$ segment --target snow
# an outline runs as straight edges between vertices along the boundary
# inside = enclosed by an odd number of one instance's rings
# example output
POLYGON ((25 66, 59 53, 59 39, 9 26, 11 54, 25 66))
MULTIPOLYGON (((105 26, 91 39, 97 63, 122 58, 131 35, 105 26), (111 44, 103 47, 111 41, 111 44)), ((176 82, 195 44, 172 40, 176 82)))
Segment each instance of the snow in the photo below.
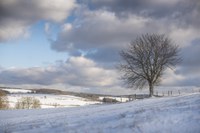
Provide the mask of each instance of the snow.
POLYGON ((7 91, 10 93, 31 93, 32 91, 31 90, 23 89, 1 89, 7 91))
POLYGON ((139 133, 143 132, 154 133, 161 133, 159 132, 168 133, 176 133, 180 132, 185 133, 200 133, 200 93, 194 93, 192 94, 185 94, 181 96, 166 97, 158 98, 152 98, 140 100, 136 100, 131 102, 116 104, 96 105, 92 105, 73 108, 65 108, 43 109, 21 110, 0 110, 0 133, 6 133, 4 132, 15 133, 57 133, 101 133, 139 133))
POLYGON ((19 99, 22 97, 33 97, 39 100, 41 104, 41 108, 47 108, 64 107, 74 107, 87 105, 94 104, 98 104, 101 102, 97 101, 93 101, 83 98, 74 96, 66 95, 61 95, 45 94, 11 94, 7 95, 10 107, 13 108, 14 108, 17 101, 19 99))

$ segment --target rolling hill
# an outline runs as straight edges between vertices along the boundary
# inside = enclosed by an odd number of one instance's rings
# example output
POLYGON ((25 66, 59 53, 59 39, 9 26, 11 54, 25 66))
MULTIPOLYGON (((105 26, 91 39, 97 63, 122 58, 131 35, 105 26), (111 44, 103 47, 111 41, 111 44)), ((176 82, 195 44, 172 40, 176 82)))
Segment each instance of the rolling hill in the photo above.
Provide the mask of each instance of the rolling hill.
POLYGON ((137 133, 146 132, 151 133, 160 132, 167 133, 171 132, 172 133, 182 132, 183 133, 200 133, 200 93, 194 93, 192 94, 187 94, 180 96, 157 98, 155 97, 141 100, 137 100, 130 102, 118 104, 100 105, 91 105, 82 107, 70 108, 44 109, 20 110, 0 110, 0 132, 3 133, 7 132, 24 133, 36 133, 34 132, 43 133, 56 133, 54 132, 64 133, 123 133, 121 132, 130 133, 134 132, 137 133))

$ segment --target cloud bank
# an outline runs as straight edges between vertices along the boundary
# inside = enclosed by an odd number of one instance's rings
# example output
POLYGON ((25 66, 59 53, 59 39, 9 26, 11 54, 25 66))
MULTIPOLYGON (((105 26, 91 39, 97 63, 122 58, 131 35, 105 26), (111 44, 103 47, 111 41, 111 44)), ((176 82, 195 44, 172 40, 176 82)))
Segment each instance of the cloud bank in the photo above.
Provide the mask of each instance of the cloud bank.
POLYGON ((47 85, 60 84, 64 84, 72 86, 79 86, 87 88, 88 87, 95 87, 99 86, 104 87, 111 87, 114 83, 115 85, 119 84, 117 81, 117 75, 115 71, 116 70, 107 70, 98 66, 97 65, 94 61, 87 59, 84 57, 71 57, 65 62, 60 61, 54 64, 45 68, 37 67, 20 69, 16 68, 14 68, 3 70, 0 71, 0 84, 14 84, 18 85, 23 84, 32 84, 47 85))

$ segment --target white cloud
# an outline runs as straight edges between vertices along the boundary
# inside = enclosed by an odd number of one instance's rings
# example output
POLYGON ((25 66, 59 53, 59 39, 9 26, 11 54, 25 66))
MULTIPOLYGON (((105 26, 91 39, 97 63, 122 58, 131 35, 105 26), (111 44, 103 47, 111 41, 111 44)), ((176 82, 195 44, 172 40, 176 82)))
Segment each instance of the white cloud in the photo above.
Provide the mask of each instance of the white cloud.
POLYGON ((91 88, 94 87, 108 87, 113 86, 117 84, 117 73, 113 70, 105 69, 101 67, 98 66, 95 62, 84 57, 80 56, 81 57, 70 57, 65 63, 63 62, 59 64, 50 66, 45 68, 40 67, 28 68, 21 69, 17 68, 7 69, 0 71, 0 75, 1 79, 0 84, 14 84, 18 85, 23 84, 31 84, 48 85, 59 84, 63 84, 71 86, 78 86, 91 88))
POLYGON ((66 51, 70 52, 71 49, 68 49, 70 44, 73 44, 74 48, 79 50, 80 49, 86 50, 94 48, 111 48, 122 47, 123 44, 126 44, 130 42, 133 38, 135 36, 139 33, 141 33, 145 30, 142 29, 149 20, 150 19, 142 17, 135 15, 131 15, 127 18, 121 19, 117 17, 114 13, 107 11, 103 10, 91 11, 86 9, 82 9, 79 13, 76 14, 79 14, 77 19, 74 23, 70 24, 66 23, 63 27, 63 31, 62 31, 57 39, 57 41, 53 43, 52 47, 56 50, 61 51, 66 51))
POLYGON ((176 85, 181 81, 186 79, 188 77, 185 77, 182 75, 175 73, 176 71, 177 69, 181 69, 180 68, 176 68, 176 70, 175 69, 173 70, 169 68, 166 70, 161 83, 163 85, 176 85))
POLYGON ((58 36, 55 42, 52 43, 52 48, 57 51, 65 51, 71 54, 76 53, 81 50, 84 51, 89 51, 93 50, 97 51, 88 56, 96 61, 101 58, 100 56, 109 56, 103 59, 107 60, 111 57, 110 61, 117 58, 112 58, 118 56, 117 53, 119 51, 138 36, 142 34, 148 33, 152 33, 165 34, 171 38, 177 44, 183 47, 190 45, 192 41, 199 38, 200 31, 194 27, 190 26, 182 26, 176 18, 174 19, 170 16, 162 18, 153 18, 150 16, 141 16, 137 14, 129 14, 125 17, 120 17, 115 14, 115 12, 111 12, 107 10, 103 9, 96 10, 92 11, 86 8, 80 7, 76 12, 77 17, 75 21, 71 23, 67 23, 63 25, 63 29, 58 36))
POLYGON ((165 34, 172 38, 174 42, 180 44, 180 46, 186 46, 190 44, 193 40, 199 38, 200 31, 194 27, 190 26, 181 26, 180 22, 176 19, 170 18, 171 16, 158 19, 146 16, 142 16, 135 14, 129 14, 125 17, 119 17, 113 12, 103 9, 96 10, 92 11, 86 8, 82 8, 76 11, 77 17, 75 21, 71 23, 67 23, 63 25, 63 29, 60 33, 56 41, 52 43, 52 48, 58 51, 62 51, 73 52, 69 45, 73 45, 74 50, 86 50, 102 48, 107 48, 107 49, 111 48, 117 50, 130 42, 135 39, 136 36, 147 33, 152 33, 165 34))
POLYGON ((174 5, 181 1, 182 0, 149 0, 150 2, 150 3, 158 5, 172 6, 174 5))
POLYGON ((33 24, 38 21, 43 20, 49 21, 57 23, 63 22, 70 14, 72 10, 76 7, 76 1, 74 0, 41 0, 28 0, 30 1, 24 0, 3 0, 1 1, 0 10, 1 14, 0 19, 0 41, 5 41, 18 38, 27 34, 28 30, 29 27, 33 24))
POLYGON ((72 66, 78 67, 82 68, 80 67, 94 67, 95 66, 95 62, 91 60, 84 58, 86 57, 81 56, 79 57, 70 57, 68 61, 72 66))
POLYGON ((67 16, 69 16, 71 10, 76 6, 75 1, 75 0, 46 0, 40 1, 42 0, 34 0, 33 2, 35 3, 36 7, 37 8, 41 9, 43 12, 41 14, 37 14, 43 18, 48 20, 52 20, 56 22, 60 22, 66 19, 67 16))
POLYGON ((85 87, 94 86, 92 87, 96 86, 97 88, 97 86, 101 87, 106 86, 114 86, 112 85, 116 84, 117 76, 116 72, 113 70, 109 70, 102 68, 98 66, 97 65, 94 61, 88 59, 82 56, 78 57, 73 57, 69 58, 65 67, 73 73, 71 76, 73 84, 76 82, 75 84, 79 85, 80 86, 87 86, 85 87))
POLYGON ((64 23, 66 24, 63 24, 62 29, 63 32, 70 32, 68 31, 72 30, 72 24, 68 23, 64 23))
POLYGON ((20 21, 10 21, 5 24, 3 25, 0 25, 0 41, 5 41, 15 39, 20 37, 24 37, 25 38, 29 36, 28 30, 29 26, 20 21))
POLYGON ((200 35, 199 37, 200 31, 197 29, 192 28, 194 27, 184 28, 177 28, 177 26, 172 26, 171 29, 172 29, 169 35, 170 35, 170 36, 173 40, 177 40, 176 41, 180 46, 185 47, 192 44, 191 43, 191 42, 196 39, 200 39, 200 35))
POLYGON ((45 23, 44 28, 45 33, 48 34, 50 33, 50 23, 45 23))

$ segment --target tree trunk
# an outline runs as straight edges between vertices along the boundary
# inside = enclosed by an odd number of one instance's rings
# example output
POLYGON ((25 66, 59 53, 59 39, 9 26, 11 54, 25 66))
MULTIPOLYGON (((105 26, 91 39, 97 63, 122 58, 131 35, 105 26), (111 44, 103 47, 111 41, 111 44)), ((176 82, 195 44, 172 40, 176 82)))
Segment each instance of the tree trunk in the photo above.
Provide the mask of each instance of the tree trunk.
POLYGON ((149 84, 149 96, 152 97, 154 93, 153 86, 152 84, 149 84))

